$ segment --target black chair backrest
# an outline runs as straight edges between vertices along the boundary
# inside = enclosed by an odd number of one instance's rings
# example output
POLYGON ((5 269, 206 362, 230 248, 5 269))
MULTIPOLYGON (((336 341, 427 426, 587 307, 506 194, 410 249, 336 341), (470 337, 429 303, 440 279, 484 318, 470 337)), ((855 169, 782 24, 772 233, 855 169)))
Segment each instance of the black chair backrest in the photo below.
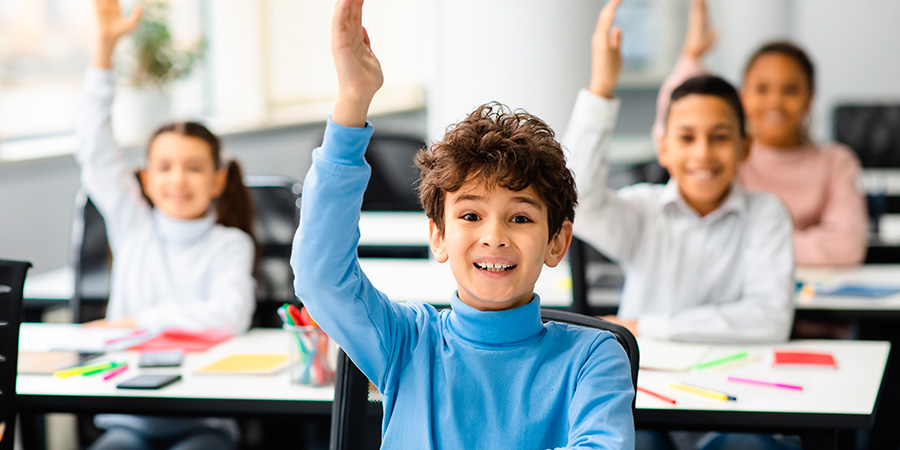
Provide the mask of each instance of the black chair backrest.
POLYGON ((23 288, 27 270, 31 267, 31 263, 18 261, 0 260, 0 450, 9 450, 13 449, 17 409, 16 404, 16 383, 18 354, 19 332, 22 315, 23 288))
POLYGON ((852 148, 858 156, 863 167, 884 168, 900 168, 900 104, 843 104, 836 107, 833 118, 834 140, 845 144, 852 148))
MULTIPOLYGON (((374 450, 380 448, 383 411, 380 394, 365 376, 342 350, 338 354, 330 442, 330 450, 374 450)), ((542 308, 541 315, 544 322, 552 321, 611 331, 625 351, 629 359, 633 384, 636 390, 639 364, 639 351, 637 342, 631 332, 619 325, 594 317, 556 309, 542 308)), ((632 400, 632 413, 635 404, 632 400)))
POLYGON ((421 211, 418 201, 418 196, 415 185, 418 178, 419 172, 414 163, 414 156, 418 151, 426 146, 426 142, 421 138, 407 135, 374 133, 370 141, 366 153, 366 159, 372 169, 372 174, 363 200, 362 209, 369 211, 421 211))
POLYGON ((617 309, 617 305, 591 306, 589 299, 593 288, 620 292, 624 284, 624 275, 620 267, 614 262, 589 244, 574 236, 567 254, 572 275, 573 303, 569 310, 581 314, 596 315, 614 314, 617 309))
MULTIPOLYGON (((253 321, 254 326, 281 327, 276 311, 278 306, 295 298, 293 292, 293 277, 289 262, 293 236, 299 223, 301 184, 290 178, 282 176, 246 176, 243 181, 249 190, 255 211, 254 231, 259 251, 257 274, 257 306, 253 321)), ((102 318, 110 290, 111 255, 108 244, 105 223, 97 208, 84 193, 80 192, 76 199, 73 229, 73 263, 75 271, 75 287, 72 302, 73 322, 79 323, 102 318)))
POLYGON ((244 180, 249 189, 254 207, 255 215, 254 231, 259 251, 259 257, 257 271, 256 307, 252 326, 261 327, 281 327, 281 322, 276 309, 284 303, 296 298, 293 287, 293 274, 290 264, 290 258, 293 238, 300 220, 301 184, 288 177, 278 176, 247 176, 244 180))

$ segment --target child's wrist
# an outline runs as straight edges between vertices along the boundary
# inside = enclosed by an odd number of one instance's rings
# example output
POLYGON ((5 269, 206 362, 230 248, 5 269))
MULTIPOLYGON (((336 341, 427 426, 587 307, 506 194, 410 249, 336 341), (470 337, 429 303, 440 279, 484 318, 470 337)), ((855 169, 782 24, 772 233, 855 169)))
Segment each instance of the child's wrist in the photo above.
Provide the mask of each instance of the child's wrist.
POLYGON ((588 89, 592 94, 596 96, 601 97, 608 99, 612 99, 614 95, 615 84, 611 84, 602 82, 593 82, 589 85, 588 89))
POLYGON ((347 127, 360 128, 365 127, 368 110, 372 98, 349 96, 339 95, 332 114, 332 121, 339 125, 347 127))

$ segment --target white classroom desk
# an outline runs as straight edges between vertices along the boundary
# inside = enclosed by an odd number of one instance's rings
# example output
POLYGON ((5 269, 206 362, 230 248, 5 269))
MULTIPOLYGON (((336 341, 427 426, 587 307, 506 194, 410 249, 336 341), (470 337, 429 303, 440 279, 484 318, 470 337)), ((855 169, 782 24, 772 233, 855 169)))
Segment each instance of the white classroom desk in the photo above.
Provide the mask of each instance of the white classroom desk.
MULTIPOLYGON (((290 384, 285 370, 273 375, 228 375, 192 374, 195 370, 232 353, 273 353, 288 354, 288 336, 281 329, 254 329, 246 334, 222 343, 203 353, 187 353, 181 368, 137 368, 137 352, 115 352, 104 355, 102 361, 128 361, 130 369, 105 383, 101 376, 58 378, 48 375, 20 374, 17 378, 18 405, 22 410, 38 412, 117 412, 141 414, 190 414, 219 415, 272 414, 330 414, 334 386, 310 387, 290 384), (129 379, 139 373, 180 373, 183 379, 160 390, 120 390, 115 387, 116 383, 129 379)), ((46 351, 59 344, 59 340, 77 339, 79 325, 69 324, 22 323, 20 334, 20 351, 46 351)))
MULTIPOLYGON (((878 298, 867 298, 847 296, 833 296, 811 295, 801 292, 796 295, 796 310, 807 312, 830 312, 843 315, 848 318, 864 318, 868 317, 888 319, 900 319, 900 293, 878 298)), ((794 276, 800 281, 812 283, 820 289, 833 287, 848 283, 853 283, 877 286, 879 285, 896 286, 900 285, 900 264, 869 264, 861 266, 842 268, 798 268, 794 276)))
MULTIPOLYGON (((772 349, 824 350, 834 353, 839 369, 771 369, 767 359, 726 372, 713 368, 681 373, 640 371, 638 385, 677 399, 678 404, 672 405, 641 393, 636 394, 636 425, 642 428, 772 431, 805 435, 806 442, 827 443, 834 441, 834 430, 863 429, 870 427, 890 344, 876 341, 821 341, 816 340, 770 345, 713 346, 703 360, 741 350, 770 356, 772 349), (707 387, 720 389, 738 397, 738 401, 724 402, 668 389, 669 382, 691 382, 707 387), (803 393, 723 381, 728 373, 804 385, 803 393)), ((158 372, 181 372, 183 379, 160 390, 144 391, 115 389, 115 383, 150 370, 133 368, 108 383, 97 376, 60 379, 46 375, 19 375, 17 379, 18 405, 23 412, 117 412, 139 414, 256 415, 279 415, 330 414, 333 397, 333 386, 314 388, 290 385, 284 372, 273 375, 197 375, 193 370, 234 352, 285 353, 290 342, 280 329, 254 329, 248 333, 218 345, 203 353, 188 354, 181 369, 153 369, 158 372)), ((20 350, 50 350, 59 339, 72 339, 79 329, 75 324, 24 323, 21 328, 20 350)), ((108 360, 126 359, 134 365, 136 353, 121 352, 108 355, 108 360)))
POLYGON ((729 368, 729 363, 683 372, 671 372, 640 370, 637 385, 677 400, 677 404, 673 405, 641 392, 637 393, 636 401, 638 422, 656 425, 670 425, 673 417, 665 412, 678 411, 685 426, 710 424, 712 429, 734 427, 740 428, 742 420, 759 428, 827 428, 860 429, 870 427, 891 343, 880 341, 823 340, 799 340, 781 344, 733 345, 712 345, 700 361, 709 361, 741 351, 749 352, 744 364, 729 368), (773 349, 798 350, 829 352, 835 356, 837 368, 772 367, 773 349), (737 397, 737 401, 724 401, 712 399, 670 388, 669 383, 688 383, 724 392, 737 397), (801 391, 731 382, 726 380, 729 375, 803 386, 801 391))

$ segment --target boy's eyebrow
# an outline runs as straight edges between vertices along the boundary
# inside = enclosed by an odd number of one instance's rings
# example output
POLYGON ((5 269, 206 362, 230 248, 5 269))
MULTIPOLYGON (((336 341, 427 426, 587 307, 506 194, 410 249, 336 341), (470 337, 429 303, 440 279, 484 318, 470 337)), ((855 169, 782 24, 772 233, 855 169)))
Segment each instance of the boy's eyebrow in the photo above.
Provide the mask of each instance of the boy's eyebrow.
POLYGON ((516 196, 511 199, 514 201, 529 204, 535 207, 539 210, 542 210, 543 208, 542 204, 534 198, 527 196, 516 196))
MULTIPOLYGON (((540 210, 544 209, 543 208, 542 204, 537 200, 529 196, 515 196, 511 199, 516 202, 525 203, 533 206, 540 210)), ((483 201, 484 197, 480 195, 472 194, 463 194, 453 199, 453 204, 465 201, 483 201)))

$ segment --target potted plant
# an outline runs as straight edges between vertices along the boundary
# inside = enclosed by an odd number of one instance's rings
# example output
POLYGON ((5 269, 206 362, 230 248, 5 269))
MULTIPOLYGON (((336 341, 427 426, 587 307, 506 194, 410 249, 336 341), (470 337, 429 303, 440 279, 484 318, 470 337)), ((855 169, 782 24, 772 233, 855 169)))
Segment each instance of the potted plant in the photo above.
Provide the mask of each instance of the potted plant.
POLYGON ((201 38, 190 46, 178 46, 173 38, 168 22, 169 14, 169 3, 164 0, 142 0, 144 11, 139 25, 130 36, 117 61, 121 61, 122 73, 127 82, 118 99, 119 109, 128 116, 117 123, 117 132, 124 141, 138 142, 144 140, 150 132, 164 122, 170 120, 171 108, 171 94, 168 89, 175 81, 188 77, 203 59, 207 49, 206 39, 201 38))

